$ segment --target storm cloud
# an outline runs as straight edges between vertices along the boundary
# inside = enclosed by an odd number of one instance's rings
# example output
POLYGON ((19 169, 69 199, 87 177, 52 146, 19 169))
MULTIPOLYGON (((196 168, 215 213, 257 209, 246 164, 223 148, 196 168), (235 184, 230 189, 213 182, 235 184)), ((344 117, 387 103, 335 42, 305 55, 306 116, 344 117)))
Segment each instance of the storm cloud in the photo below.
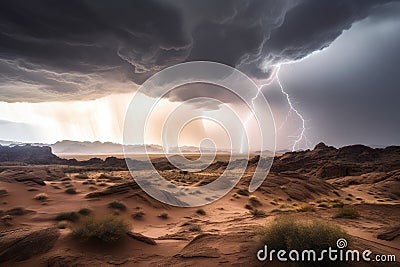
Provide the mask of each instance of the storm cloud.
MULTIPOLYGON (((274 67, 283 62, 301 59, 313 52, 325 48, 354 23, 373 13, 378 6, 385 5, 388 1, 325 0, 273 1, 210 1, 183 0, 179 1, 155 1, 151 0, 131 1, 126 0, 114 1, 74 1, 0 1, 0 101, 14 102, 18 101, 35 102, 58 100, 93 99, 114 93, 130 92, 159 70, 177 63, 195 60, 210 60, 236 67, 255 79, 268 79, 274 67)), ((187 100, 191 96, 183 90, 169 95, 173 101, 187 100)))

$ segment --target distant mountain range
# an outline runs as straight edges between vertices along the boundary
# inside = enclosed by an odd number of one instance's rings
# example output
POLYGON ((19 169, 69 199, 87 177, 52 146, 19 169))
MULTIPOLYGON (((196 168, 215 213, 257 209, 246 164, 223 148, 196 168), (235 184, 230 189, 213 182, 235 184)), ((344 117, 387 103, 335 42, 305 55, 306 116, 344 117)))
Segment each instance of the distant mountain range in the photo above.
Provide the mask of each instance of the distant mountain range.
MULTIPOLYGON (((57 142, 53 144, 35 143, 26 143, 0 140, 0 145, 7 146, 17 146, 29 144, 33 146, 47 146, 51 147, 53 153, 59 155, 80 155, 78 154, 87 155, 103 155, 124 154, 123 145, 115 143, 109 142, 98 142, 100 141, 93 142, 83 141, 85 142, 65 140, 57 142)), ((155 144, 149 144, 145 145, 131 145, 124 147, 128 153, 150 153, 155 154, 164 153, 162 146, 155 144)), ((179 148, 177 147, 169 148, 169 153, 178 153, 180 148, 180 152, 187 153, 199 153, 199 148, 192 146, 183 146, 179 148)), ((212 153, 215 151, 211 148, 207 148, 202 151, 205 153, 212 153)), ((218 153, 228 153, 228 150, 218 150, 218 153)))
MULTIPOLYGON (((53 144, 39 143, 30 143, 11 141, 0 140, 0 145, 5 146, 27 145, 28 144, 34 146, 46 146, 51 147, 53 153, 57 155, 120 155, 124 153, 122 144, 107 142, 101 142, 97 141, 93 142, 85 141, 77 141, 65 140, 57 142, 53 144)), ((148 144, 146 145, 130 145, 125 148, 128 153, 141 154, 145 153, 156 154, 160 154, 164 153, 162 146, 155 144, 148 144)), ((192 146, 183 146, 179 148, 177 147, 169 148, 169 153, 179 153, 179 149, 183 153, 191 154, 190 153, 196 154, 200 152, 198 147, 192 146)), ((275 151, 276 156, 277 155, 283 154, 291 151, 286 149, 285 149, 275 151)), ((214 153, 213 148, 207 148, 203 149, 203 153, 214 153)), ((230 150, 218 149, 217 153, 230 153, 230 150)), ((384 145, 370 145, 371 148, 384 148, 384 145)), ((263 155, 270 155, 273 153, 268 150, 263 150, 263 155)), ((260 154, 261 151, 253 151, 252 153, 260 154)), ((233 153, 238 153, 238 151, 233 151, 233 153)))

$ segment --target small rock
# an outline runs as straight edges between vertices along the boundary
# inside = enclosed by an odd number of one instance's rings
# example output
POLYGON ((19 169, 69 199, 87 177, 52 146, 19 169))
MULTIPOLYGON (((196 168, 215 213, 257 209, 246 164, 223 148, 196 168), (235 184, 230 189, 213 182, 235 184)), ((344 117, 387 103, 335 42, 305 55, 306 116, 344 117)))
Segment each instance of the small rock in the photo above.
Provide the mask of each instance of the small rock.
POLYGON ((382 233, 377 235, 377 238, 382 240, 391 241, 395 239, 396 237, 400 236, 400 226, 396 226, 394 227, 388 228, 382 233))
POLYGON ((155 240, 153 238, 147 237, 139 233, 131 232, 127 232, 127 234, 128 236, 137 240, 141 242, 143 242, 151 245, 155 245, 157 244, 155 240))

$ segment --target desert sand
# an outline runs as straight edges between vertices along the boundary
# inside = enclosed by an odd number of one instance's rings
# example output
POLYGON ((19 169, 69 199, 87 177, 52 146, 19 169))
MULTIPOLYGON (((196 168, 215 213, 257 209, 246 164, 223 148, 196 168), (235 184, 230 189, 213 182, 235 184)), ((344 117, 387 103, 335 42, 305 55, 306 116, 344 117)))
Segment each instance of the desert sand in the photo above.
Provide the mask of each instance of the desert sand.
MULTIPOLYGON (((2 162, 0 168, 0 265, 5 266, 203 266, 262 266, 255 256, 260 246, 258 229, 277 217, 290 215, 299 220, 317 218, 338 225, 350 235, 352 248, 369 249, 378 254, 393 254, 400 260, 400 151, 399 146, 378 150, 360 146, 353 146, 337 149, 320 144, 313 151, 291 152, 277 157, 267 178, 256 192, 249 194, 247 190, 255 166, 250 162, 244 176, 231 192, 220 200, 199 208, 178 208, 161 203, 144 193, 134 181, 126 168, 91 164, 80 166, 64 164, 33 164, 17 162, 2 162), (101 217, 112 215, 124 219, 130 226, 130 233, 111 246, 98 243, 83 242, 71 235, 71 227, 87 216, 101 217), (77 212, 85 208, 89 209, 91 215, 78 214, 79 218, 75 221, 58 221, 54 219, 62 212, 77 212), (359 218, 334 218, 342 205, 354 208, 359 214, 359 218), (126 208, 110 208, 108 204, 115 201, 123 203, 126 208), (34 199, 41 193, 45 194, 42 200, 34 199), (250 210, 262 211, 260 216, 250 210), (72 187, 75 193, 66 193, 72 187)), ((177 184, 193 185, 213 181, 224 169, 223 157, 213 163, 203 174, 183 174, 177 170, 169 168, 159 171, 164 177, 177 184)), ((378 264, 379 263, 349 263, 350 266, 400 266, 399 262, 378 264)), ((289 263, 274 262, 272 266, 290 266, 289 263)), ((155 162, 165 162, 165 158, 153 157, 155 162)))

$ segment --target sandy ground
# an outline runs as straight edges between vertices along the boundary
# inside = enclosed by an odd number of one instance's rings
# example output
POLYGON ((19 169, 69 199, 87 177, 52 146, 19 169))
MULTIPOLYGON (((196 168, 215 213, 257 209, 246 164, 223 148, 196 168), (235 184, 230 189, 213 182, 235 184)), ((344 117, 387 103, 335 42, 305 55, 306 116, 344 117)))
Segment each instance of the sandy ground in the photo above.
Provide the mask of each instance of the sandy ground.
MULTIPOLYGON (((77 168, 76 172, 66 173, 59 179, 47 180, 45 187, 36 184, 0 182, 0 188, 7 191, 6 196, 0 196, 0 208, 3 212, 16 207, 22 207, 30 212, 23 215, 13 215, 9 225, 0 224, 0 232, 23 228, 40 229, 58 226, 54 218, 59 212, 76 211, 82 208, 90 208, 97 217, 113 214, 122 218, 130 224, 133 231, 155 239, 157 245, 153 246, 128 237, 114 246, 89 245, 71 237, 69 229, 60 229, 61 235, 50 251, 19 262, 8 261, 5 266, 190 266, 262 266, 255 256, 260 243, 256 230, 278 216, 291 215, 299 219, 319 218, 340 226, 353 236, 352 246, 358 248, 369 248, 375 253, 396 255, 396 259, 400 260, 400 236, 391 241, 379 240, 376 236, 386 229, 399 225, 400 201, 381 197, 378 192, 372 193, 369 185, 360 184, 343 187, 337 192, 320 193, 317 188, 310 191, 310 198, 298 201, 287 196, 285 189, 290 185, 289 180, 272 191, 268 181, 286 181, 287 177, 281 177, 277 174, 270 174, 265 184, 254 194, 261 202, 257 209, 264 211, 267 217, 254 217, 244 205, 249 204, 249 197, 237 193, 238 188, 246 188, 249 180, 242 179, 233 191, 218 201, 203 207, 204 215, 196 213, 199 208, 178 208, 165 205, 147 196, 140 190, 131 190, 122 194, 114 194, 93 198, 84 198, 89 193, 103 190, 110 186, 123 183, 131 179, 128 171, 82 171, 77 168), (356 219, 332 219, 338 209, 329 206, 333 200, 354 206, 361 216, 356 219), (108 203, 116 200, 123 202, 127 208, 126 212, 108 208, 108 203), (315 211, 300 212, 295 209, 305 204, 315 206, 315 211), (47 193, 48 199, 44 201, 38 201, 33 198, 40 193, 47 193), (131 215, 139 210, 144 211, 144 217, 134 220, 131 215), (71 187, 76 188, 77 194, 68 194, 64 191, 71 187), (168 219, 163 219, 157 216, 164 212, 168 214, 168 219), (119 177, 123 180, 111 180, 106 177, 119 177), (193 225, 199 225, 197 229, 193 230, 193 225), (328 207, 321 205, 328 202, 328 207)), ((368 266, 399 266, 398 262, 381 264, 372 263, 368 266)), ((39 166, 39 168, 57 169, 61 166, 39 166)), ((269 266, 291 266, 276 262, 269 266)), ((366 266, 361 264, 351 263, 355 266, 366 266)), ((291 183, 298 178, 290 178, 291 183)), ((32 168, 24 166, 22 170, 32 168)), ((330 183, 338 182, 333 179, 330 183)))

